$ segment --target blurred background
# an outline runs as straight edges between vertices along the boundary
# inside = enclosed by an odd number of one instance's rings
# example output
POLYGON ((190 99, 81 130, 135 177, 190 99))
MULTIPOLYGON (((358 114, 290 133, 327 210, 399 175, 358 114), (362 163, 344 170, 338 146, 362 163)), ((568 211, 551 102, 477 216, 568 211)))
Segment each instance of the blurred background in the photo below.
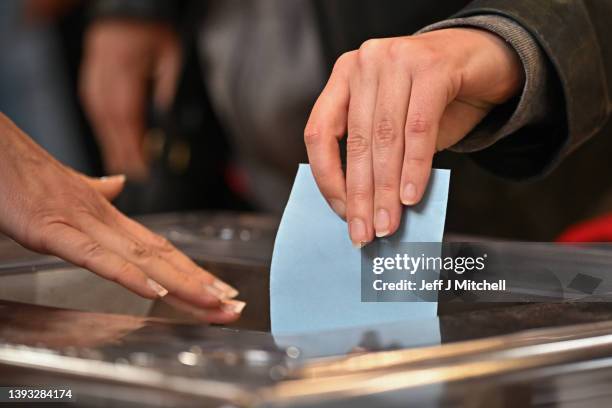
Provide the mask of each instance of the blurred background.
MULTIPOLYGON (((288 8, 280 1, 268 0, 199 2, 201 10, 169 16, 149 15, 144 1, 4 0, 0 4, 0 109, 61 162, 89 175, 101 176, 109 173, 108 158, 104 158, 100 135, 85 107, 80 86, 87 34, 94 23, 125 18, 137 25, 142 15, 171 26, 177 33, 181 50, 180 68, 173 100, 165 109, 159 109, 152 94, 145 100, 141 146, 149 171, 144 177, 128 177, 127 187, 115 204, 130 215, 189 210, 234 210, 281 214, 299 161, 307 161, 301 132, 311 108, 339 52, 356 48, 364 38, 354 36, 329 52, 326 46, 333 34, 320 25, 315 2, 293 0, 288 8), (127 16, 117 15, 111 7, 132 2, 127 16)), ((514 182, 495 177, 476 165, 469 156, 446 152, 439 154, 434 165, 453 170, 447 225, 449 232, 528 240, 551 241, 570 225, 612 210, 609 156, 612 139, 600 135, 587 143, 544 178, 514 182)), ((419 17, 390 23, 377 17, 375 1, 364 2, 373 10, 366 16, 347 16, 340 4, 326 11, 339 26, 360 23, 353 18, 367 19, 371 33, 381 37, 403 30, 405 35, 454 13, 462 4, 440 6, 435 10, 415 10, 419 17)))
MULTIPOLYGON (((88 175, 103 176, 107 174, 94 129, 85 111, 79 90, 84 34, 93 20, 93 2, 74 0, 7 0, 0 3, 0 48, 5 57, 0 64, 0 109, 28 134, 60 161, 88 175)), ((132 215, 175 210, 216 208, 244 210, 253 208, 246 201, 235 194, 229 186, 236 183, 227 163, 231 154, 226 138, 209 104, 198 61, 190 49, 181 72, 176 108, 156 116, 152 103, 148 100, 145 135, 147 154, 150 159, 151 175, 146 180, 138 182, 129 181, 126 189, 117 202, 118 207, 132 215)), ((185 38, 185 46, 193 45, 189 38, 185 38)))

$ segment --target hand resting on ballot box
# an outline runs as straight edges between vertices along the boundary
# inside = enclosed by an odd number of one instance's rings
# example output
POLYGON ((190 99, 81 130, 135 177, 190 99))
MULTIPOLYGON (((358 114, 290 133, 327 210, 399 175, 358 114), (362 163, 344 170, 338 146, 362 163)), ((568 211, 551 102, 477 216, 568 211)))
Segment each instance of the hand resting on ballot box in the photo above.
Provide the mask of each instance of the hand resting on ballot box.
POLYGON ((225 323, 237 320, 245 303, 233 299, 239 292, 198 266, 165 239, 122 214, 108 201, 120 193, 124 183, 125 176, 115 176, 99 179, 89 178, 61 164, 35 143, 4 115, 0 114, 0 222, 0 230, 28 249, 57 256, 67 261, 87 269, 105 278, 116 282, 139 295, 151 299, 162 298, 171 305, 186 312, 203 321, 225 323))
POLYGON ((334 211, 348 222, 350 238, 355 246, 361 247, 377 236, 386 236, 395 232, 399 226, 402 205, 414 205, 421 200, 429 179, 434 153, 452 146, 465 137, 494 107, 507 101, 518 93, 524 81, 524 72, 518 55, 503 39, 487 31, 470 28, 450 28, 411 36, 368 40, 357 50, 345 53, 337 61, 326 85, 313 108, 304 133, 310 164, 319 188, 334 211), (347 134, 346 175, 342 169, 339 142, 347 134))

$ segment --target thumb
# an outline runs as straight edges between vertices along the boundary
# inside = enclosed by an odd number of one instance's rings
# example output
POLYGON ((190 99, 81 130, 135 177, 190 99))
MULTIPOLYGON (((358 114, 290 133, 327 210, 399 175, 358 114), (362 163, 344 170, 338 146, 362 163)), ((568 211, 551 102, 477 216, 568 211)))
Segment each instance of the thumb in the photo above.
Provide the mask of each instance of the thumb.
POLYGON ((107 200, 111 201, 118 196, 123 189, 125 184, 126 179, 125 175, 115 175, 106 177, 98 178, 93 178, 81 175, 84 181, 92 187, 103 195, 107 200))

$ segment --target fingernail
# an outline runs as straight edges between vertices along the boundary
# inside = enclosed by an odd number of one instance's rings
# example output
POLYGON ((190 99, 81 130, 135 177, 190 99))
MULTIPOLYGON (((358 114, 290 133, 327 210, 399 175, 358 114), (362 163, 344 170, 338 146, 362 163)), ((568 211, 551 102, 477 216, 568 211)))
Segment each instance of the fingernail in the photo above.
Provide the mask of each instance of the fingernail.
POLYGON ((350 236, 354 246, 357 248, 362 248, 367 241, 365 222, 358 218, 356 218, 350 221, 349 228, 350 236))
POLYGON ((212 284, 212 286, 219 290, 223 293, 225 298, 232 298, 236 297, 239 293, 237 289, 220 280, 215 280, 212 284))
POLYGON ((231 300, 224 300, 221 305, 221 309, 224 311, 229 313, 240 314, 245 307, 246 303, 242 301, 237 300, 233 300, 229 299, 231 300))
POLYGON ((374 223, 377 237, 383 237, 389 234, 390 223, 390 219, 388 211, 384 209, 380 209, 376 212, 374 223))
POLYGON ((416 186, 412 183, 410 182, 405 185, 403 190, 401 200, 402 198, 402 203, 406 205, 411 205, 416 203, 417 199, 417 195, 416 186))
POLYGON ((126 178, 127 177, 123 174, 119 174, 117 175, 105 176, 100 178, 99 180, 103 182, 115 181, 124 182, 125 182, 126 178))
POLYGON ((147 283, 148 285, 152 290, 156 292, 159 297, 162 298, 168 294, 168 290, 155 281, 151 279, 147 279, 147 283))
POLYGON ((346 212, 346 208, 345 204, 342 200, 336 199, 329 199, 329 203, 331 207, 337 215, 344 219, 345 217, 346 212))

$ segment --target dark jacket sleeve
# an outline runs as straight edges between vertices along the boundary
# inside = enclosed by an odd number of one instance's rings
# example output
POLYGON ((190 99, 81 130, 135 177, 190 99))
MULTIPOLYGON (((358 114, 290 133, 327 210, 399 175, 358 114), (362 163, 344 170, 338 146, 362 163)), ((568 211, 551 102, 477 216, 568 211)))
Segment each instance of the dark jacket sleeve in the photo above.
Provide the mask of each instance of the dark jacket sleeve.
POLYGON ((187 7, 188 0, 92 0, 89 4, 89 14, 92 19, 109 18, 127 18, 140 19, 152 21, 162 21, 172 23, 178 23, 180 22, 187 7))
POLYGON ((547 56, 549 66, 551 89, 549 113, 543 120, 528 124, 487 149, 470 154, 480 165, 501 176, 519 179, 534 177, 545 173, 552 168, 565 156, 601 130, 608 120, 610 113, 610 104, 612 65, 612 25, 608 22, 612 14, 612 1, 604 0, 476 0, 458 13, 457 18, 479 15, 500 15, 514 20, 530 33, 547 56))

